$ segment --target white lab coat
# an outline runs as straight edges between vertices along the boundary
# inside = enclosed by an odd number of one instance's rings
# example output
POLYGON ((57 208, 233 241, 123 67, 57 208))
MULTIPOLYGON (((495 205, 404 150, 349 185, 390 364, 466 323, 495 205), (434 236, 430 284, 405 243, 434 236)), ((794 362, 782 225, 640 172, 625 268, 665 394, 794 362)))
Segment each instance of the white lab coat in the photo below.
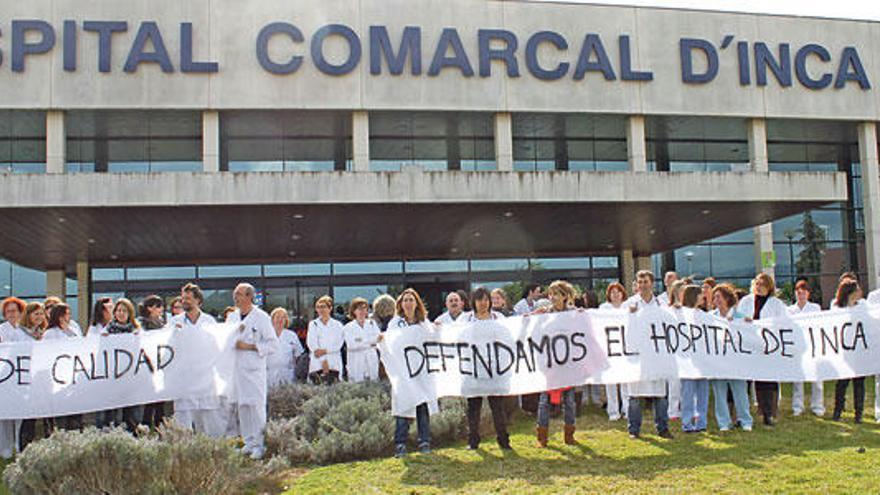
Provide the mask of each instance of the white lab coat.
MULTIPOLYGON (((812 382, 811 401, 811 408, 815 415, 823 416, 825 411, 823 399, 824 389, 822 381, 812 382)), ((804 382, 794 382, 792 385, 792 407, 794 415, 798 415, 802 413, 804 409, 804 382)), ((793 315, 803 313, 820 312, 821 308, 818 304, 808 301, 801 309, 797 303, 790 305, 787 309, 789 313, 793 315)))
POLYGON ((234 402, 238 404, 265 406, 268 382, 267 371, 267 357, 277 349, 278 339, 270 318, 266 312, 254 306, 242 321, 239 309, 229 315, 226 322, 236 325, 237 339, 248 344, 252 344, 257 347, 257 351, 236 350, 236 362, 234 380, 234 402))
POLYGON ((434 322, 443 325, 450 325, 454 323, 462 321, 466 314, 464 311, 460 312, 458 316, 454 317, 447 311, 446 311, 435 319, 434 322))
POLYGON ((800 308, 797 303, 788 306, 787 310, 789 314, 793 315, 797 314, 804 313, 816 312, 821 311, 821 307, 816 303, 810 302, 808 301, 803 308, 800 308))
POLYGON ((664 292, 660 294, 660 295, 656 297, 661 307, 665 307, 670 306, 670 300, 668 292, 664 292))
POLYGON ((278 385, 295 382, 295 359, 305 352, 297 336, 292 330, 284 329, 278 337, 278 346, 275 352, 269 355, 267 362, 268 370, 268 387, 271 388, 278 385))
MULTIPOLYGON (((16 420, 0 420, 0 458, 9 459, 13 456, 16 443, 16 420)), ((24 334, 17 327, 13 327, 9 322, 4 322, 0 327, 0 344, 16 342, 23 340, 24 334)))
POLYGON ((513 310, 515 315, 521 315, 528 314, 534 311, 536 306, 535 303, 530 303, 525 297, 515 304, 513 310))
MULTIPOLYGON (((780 300, 774 296, 770 296, 762 308, 758 319, 763 319, 786 316, 789 312, 785 304, 780 300)), ((754 314, 755 302, 755 294, 748 294, 741 299, 736 309, 747 318, 752 318, 754 314)))
POLYGON ((337 320, 330 318, 326 324, 321 321, 320 318, 317 318, 309 323, 307 338, 307 345, 311 354, 309 373, 323 370, 323 362, 327 362, 331 371, 337 371, 341 374, 343 372, 341 350, 344 343, 345 343, 342 323, 337 320), (319 349, 327 350, 327 354, 320 357, 315 357, 314 352, 319 349))
POLYGON ((876 305, 880 305, 880 289, 875 289, 868 294, 867 301, 869 304, 876 305))
MULTIPOLYGON (((667 396, 667 384, 666 380, 647 380, 645 381, 633 382, 627 384, 627 395, 630 397, 663 397, 667 396)), ((634 306, 640 311, 646 307, 651 306, 661 307, 658 298, 653 296, 649 301, 645 302, 640 294, 635 294, 626 301, 622 307, 628 308, 634 306)))
POLYGON ((362 326, 355 320, 348 323, 343 327, 343 335, 346 346, 348 382, 359 382, 367 380, 378 380, 379 359, 377 354, 376 345, 380 331, 376 323, 371 319, 367 318, 362 326))
POLYGON ((68 326, 67 330, 64 330, 58 327, 53 327, 48 329, 43 335, 42 340, 52 340, 68 338, 77 338, 83 336, 77 331, 78 329, 71 326, 68 326))

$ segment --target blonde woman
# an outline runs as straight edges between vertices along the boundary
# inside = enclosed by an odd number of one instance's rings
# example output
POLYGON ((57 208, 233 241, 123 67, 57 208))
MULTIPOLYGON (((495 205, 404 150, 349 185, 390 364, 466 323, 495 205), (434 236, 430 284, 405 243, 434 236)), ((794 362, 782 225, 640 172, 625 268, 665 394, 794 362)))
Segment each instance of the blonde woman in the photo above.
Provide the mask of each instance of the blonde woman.
MULTIPOLYGON (((406 445, 409 433, 410 420, 415 417, 417 425, 417 438, 419 450, 423 453, 431 453, 430 443, 431 439, 430 424, 430 413, 438 409, 436 402, 419 404, 412 413, 404 416, 395 416, 395 427, 394 440, 397 458, 407 455, 406 445)), ((407 288, 399 295, 396 301, 396 315, 389 321, 388 330, 405 329, 415 326, 419 326, 431 332, 434 327, 427 320, 427 311, 423 302, 417 291, 411 288, 407 288)))
MULTIPOLYGON (((23 341, 40 342, 47 327, 47 320, 43 305, 38 302, 32 302, 27 304, 19 320, 19 328, 21 335, 19 340, 23 341)), ((33 418, 22 420, 19 435, 19 452, 23 452, 27 445, 36 439, 36 429, 37 419, 33 418)), ((46 433, 51 433, 52 423, 48 419, 44 421, 46 433)))
POLYGON ((305 352, 296 334, 288 328, 290 321, 289 314, 285 308, 277 307, 270 314, 272 324, 278 339, 278 346, 275 352, 269 354, 267 358, 267 365, 268 387, 272 388, 284 384, 293 383, 295 379, 295 363, 297 358, 305 352))
MULTIPOLYGON (((549 433, 549 422, 550 404, 561 401, 563 405, 564 429, 564 442, 569 445, 573 445, 577 443, 574 437, 575 429, 576 411, 575 392, 573 388, 569 387, 564 389, 552 390, 540 394, 538 406, 536 433, 538 445, 543 448, 547 448, 549 433)), ((574 302, 577 297, 577 293, 571 284, 562 280, 557 280, 550 284, 547 290, 551 305, 547 312, 561 312, 575 309, 574 302)))
POLYGON ((395 316, 396 308, 396 302, 394 298, 387 294, 383 294, 374 299, 372 306, 373 312, 371 317, 377 325, 381 332, 386 331, 389 321, 395 316))
MULTIPOLYGON (((10 297, 3 300, 0 310, 5 321, 0 327, 0 343, 9 343, 19 341, 25 338, 23 333, 19 328, 19 322, 22 314, 26 307, 26 303, 20 299, 15 297, 10 297)), ((0 458, 5 459, 9 459, 13 456, 15 444, 15 420, 0 420, 0 458)))

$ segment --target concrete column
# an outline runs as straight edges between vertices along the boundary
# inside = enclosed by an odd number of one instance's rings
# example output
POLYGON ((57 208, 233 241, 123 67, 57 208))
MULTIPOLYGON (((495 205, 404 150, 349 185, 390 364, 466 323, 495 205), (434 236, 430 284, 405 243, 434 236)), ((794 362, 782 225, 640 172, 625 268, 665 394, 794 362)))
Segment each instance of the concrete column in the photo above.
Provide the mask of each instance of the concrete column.
POLYGON ((513 151, 512 128, 512 115, 508 112, 500 112, 495 114, 495 134, 494 138, 495 146, 495 157, 498 171, 508 172, 513 171, 513 151))
POLYGON ((650 256, 637 256, 634 261, 635 267, 636 272, 642 270, 646 270, 653 271, 653 267, 652 260, 650 256))
POLYGON ((352 142, 353 160, 352 169, 356 172, 366 172, 370 171, 370 154, 369 145, 370 141, 369 120, 369 113, 366 111, 354 111, 352 114, 352 142))
MULTIPOLYGON (((766 132, 766 123, 764 119, 754 118, 747 121, 747 133, 750 164, 753 171, 769 173, 766 132)), ((775 262, 771 262, 765 266, 764 260, 765 256, 769 262, 774 258, 772 223, 767 223, 753 227, 754 245, 755 272, 763 272, 775 278, 775 262)))
POLYGON ((77 261, 76 268, 78 295, 77 300, 79 320, 79 324, 84 331, 88 328, 91 309, 91 295, 90 272, 90 267, 88 261, 77 261))
POLYGON ((213 111, 207 110, 202 112, 203 169, 204 172, 220 172, 220 117, 218 111, 213 111))
POLYGON ((620 251, 619 258, 619 263, 620 281, 624 286, 629 294, 632 290, 632 285, 635 278, 636 266, 634 257, 631 249, 625 249, 620 251))
POLYGON ((47 111, 46 118, 46 169, 47 173, 64 173, 66 161, 66 140, 65 115, 63 111, 55 110, 47 111))
POLYGON ((632 115, 628 117, 626 132, 627 142, 627 154, 630 171, 643 172, 647 171, 645 127, 645 117, 642 115, 632 115))
POLYGON ((63 270, 48 270, 46 273, 46 296, 55 296, 64 300, 66 295, 66 287, 65 274, 63 270))
POLYGON ((864 207, 865 242, 866 244, 867 284, 871 290, 878 288, 880 284, 878 277, 878 264, 880 264, 880 165, 878 165, 878 150, 876 122, 863 122, 858 125, 859 158, 861 166, 863 203, 864 207))

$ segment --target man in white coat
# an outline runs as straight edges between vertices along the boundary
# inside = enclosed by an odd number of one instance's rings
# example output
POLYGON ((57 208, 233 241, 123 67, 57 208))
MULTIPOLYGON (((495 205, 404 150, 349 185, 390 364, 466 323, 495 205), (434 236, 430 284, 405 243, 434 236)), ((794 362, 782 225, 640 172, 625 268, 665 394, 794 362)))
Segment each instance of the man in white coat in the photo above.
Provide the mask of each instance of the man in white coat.
MULTIPOLYGON (((208 396, 174 400, 174 418, 176 422, 183 426, 216 438, 223 436, 226 428, 226 416, 218 395, 209 395, 208 396)), ((170 326, 177 332, 207 331, 211 326, 216 325, 216 321, 212 316, 201 311, 204 296, 198 285, 190 283, 181 288, 181 302, 185 311, 171 318, 170 326)))
MULTIPOLYGON (((809 301, 811 291, 807 280, 799 280, 795 286, 795 290, 796 302, 788 307, 788 312, 793 315, 797 314, 815 312, 821 311, 821 307, 817 304, 809 301)), ((815 415, 820 417, 824 415, 825 411, 823 397, 824 389, 822 381, 811 382, 811 410, 815 415)), ((802 414, 804 410, 804 382, 794 382, 792 385, 792 407, 794 416, 798 416, 802 414)))
MULTIPOLYGON (((653 404, 655 425, 660 436, 664 438, 673 438, 668 428, 668 405, 666 380, 647 380, 627 384, 629 398, 628 411, 628 430, 631 438, 635 439, 639 438, 642 420, 642 398, 653 404)), ((637 273, 636 281, 638 292, 625 303, 630 309, 634 313, 650 306, 661 307, 653 293, 654 276, 650 270, 642 270, 637 273)))
POLYGON ((462 318, 464 306, 464 302, 462 301, 461 297, 457 292, 453 291, 448 294, 446 298, 446 305, 447 311, 436 318, 434 322, 441 325, 450 325, 458 321, 462 318))
POLYGON ((237 310, 228 316, 227 322, 236 325, 235 333, 236 364, 233 381, 234 385, 234 401, 237 407, 239 431, 243 437, 245 446, 242 452, 260 460, 264 454, 264 441, 263 434, 267 417, 267 356, 276 350, 278 339, 269 315, 254 305, 255 289, 251 284, 241 283, 234 289, 233 297, 237 310))

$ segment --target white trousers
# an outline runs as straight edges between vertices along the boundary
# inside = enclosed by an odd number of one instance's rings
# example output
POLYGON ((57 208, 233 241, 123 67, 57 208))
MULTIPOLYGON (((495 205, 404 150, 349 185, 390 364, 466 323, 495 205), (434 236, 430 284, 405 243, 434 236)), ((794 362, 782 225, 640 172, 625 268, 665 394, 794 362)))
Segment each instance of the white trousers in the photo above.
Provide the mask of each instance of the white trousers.
POLYGON ((13 456, 16 443, 15 426, 15 420, 0 420, 0 458, 5 459, 9 459, 13 456))
MULTIPOLYGON (((811 386, 811 397, 810 406, 811 410, 815 415, 820 416, 824 415, 825 411, 824 402, 824 395, 823 382, 819 381, 817 382, 810 382, 811 386)), ((804 382, 796 382, 792 384, 792 409, 795 416, 804 412, 804 382)))
POLYGON ((264 450, 264 431, 266 424, 267 416, 265 404, 259 405, 239 404, 238 408, 239 430, 244 440, 245 450, 253 453, 257 452, 262 454, 264 450))
POLYGON ((608 416, 610 420, 615 421, 626 415, 628 406, 628 396, 626 384, 607 384, 606 386, 607 410, 608 416), (622 398, 622 411, 620 404, 622 398))
POLYGON ((668 416, 670 419, 675 418, 680 418, 681 416, 680 408, 681 390, 681 381, 677 379, 675 380, 671 380, 667 382, 668 386, 668 416))
POLYGON ((225 411, 221 408, 215 409, 205 409, 183 410, 175 411, 174 418, 178 423, 186 427, 205 434, 211 437, 219 438, 224 435, 226 427, 226 420, 225 411))
POLYGON ((874 413, 876 421, 880 422, 880 375, 875 375, 875 398, 874 413))

